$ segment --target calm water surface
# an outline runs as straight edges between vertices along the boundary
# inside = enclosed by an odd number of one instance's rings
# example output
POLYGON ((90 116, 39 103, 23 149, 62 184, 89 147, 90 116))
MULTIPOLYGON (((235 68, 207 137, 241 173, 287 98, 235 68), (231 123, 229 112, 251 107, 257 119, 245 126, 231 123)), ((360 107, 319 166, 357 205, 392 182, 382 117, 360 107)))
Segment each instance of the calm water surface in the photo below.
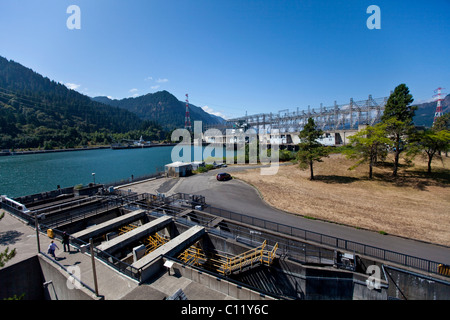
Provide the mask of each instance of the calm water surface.
POLYGON ((128 179, 133 175, 137 177, 150 174, 164 170, 164 165, 172 162, 171 157, 172 147, 155 147, 142 149, 124 150, 115 150, 107 149, 70 152, 23 155, 0 157, 0 194, 15 197, 33 194, 56 189, 58 185, 62 188, 81 184, 85 185, 93 181, 92 173, 95 173, 95 181, 100 184, 128 179))

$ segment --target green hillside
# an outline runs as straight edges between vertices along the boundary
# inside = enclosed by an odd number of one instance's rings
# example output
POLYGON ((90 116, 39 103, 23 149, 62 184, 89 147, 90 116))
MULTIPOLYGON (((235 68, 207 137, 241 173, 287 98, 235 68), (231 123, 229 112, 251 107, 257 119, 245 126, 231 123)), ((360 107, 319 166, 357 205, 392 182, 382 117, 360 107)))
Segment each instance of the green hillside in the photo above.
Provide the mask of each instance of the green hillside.
POLYGON ((61 84, 51 80, 18 63, 0 56, 0 149, 35 148, 65 148, 93 144, 105 144, 124 138, 136 139, 143 134, 145 139, 154 140, 164 139, 167 133, 156 123, 142 120, 135 114, 121 108, 114 107, 93 101, 88 97, 68 88, 61 84))
MULTIPOLYGON (((167 91, 161 91, 151 94, 149 94, 134 98, 128 98, 120 100, 112 100, 106 97, 95 97, 93 100, 125 109, 134 113, 142 119, 147 120, 154 121, 160 124, 169 130, 177 128, 184 128, 185 122, 186 105, 185 102, 180 101, 173 95, 167 91)), ((206 112, 202 109, 191 104, 190 103, 189 108, 191 123, 195 121, 201 121, 205 124, 219 124, 225 121, 224 119, 217 117, 206 112)))

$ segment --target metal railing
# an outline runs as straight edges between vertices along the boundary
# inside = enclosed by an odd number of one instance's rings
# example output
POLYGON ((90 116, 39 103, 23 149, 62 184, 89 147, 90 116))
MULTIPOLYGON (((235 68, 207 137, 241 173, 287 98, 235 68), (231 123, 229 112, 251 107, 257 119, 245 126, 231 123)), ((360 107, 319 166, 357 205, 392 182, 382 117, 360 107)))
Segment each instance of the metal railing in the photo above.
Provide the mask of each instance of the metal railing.
POLYGON ((283 224, 230 211, 209 206, 202 211, 228 219, 273 231, 298 238, 303 240, 310 241, 338 249, 371 257, 409 267, 430 273, 439 274, 439 267, 442 263, 421 258, 381 248, 331 236, 283 224))
MULTIPOLYGON (((94 247, 93 252, 94 252, 94 256, 113 269, 138 281, 140 280, 140 270, 126 263, 106 252, 94 247)), ((90 248, 90 244, 80 239, 69 236, 69 241, 71 246, 75 247, 78 251, 83 251, 83 247, 90 248)), ((63 231, 57 229, 51 228, 49 226, 39 222, 39 231, 45 234, 49 228, 51 229, 55 238, 57 239, 62 240, 63 231)), ((89 252, 86 253, 90 254, 89 252)))
POLYGON ((109 182, 104 184, 105 188, 121 186, 132 183, 139 182, 144 180, 161 178, 164 177, 164 171, 159 171, 159 169, 156 173, 147 175, 143 175, 138 177, 128 178, 116 181, 109 182))
POLYGON ((52 216, 41 216, 43 221, 45 221, 45 224, 53 228, 58 227, 62 225, 85 219, 89 217, 97 215, 101 213, 107 212, 111 210, 119 208, 121 204, 111 201, 103 200, 103 201, 95 203, 86 207, 81 207, 76 210, 66 212, 52 216))
MULTIPOLYGON (((258 227, 293 237, 299 239, 326 246, 330 248, 337 249, 374 258, 408 267, 430 273, 442 275, 440 271, 445 264, 438 262, 401 253, 357 242, 323 234, 255 217, 207 205, 203 205, 202 211, 210 214, 239 222, 251 226, 258 227)), ((327 250, 312 250, 311 248, 301 247, 287 243, 283 245, 285 252, 294 250, 293 254, 301 261, 311 260, 312 255, 317 255, 316 260, 320 262, 324 259, 329 260, 334 259, 327 250)), ((193 197, 187 194, 179 193, 165 198, 167 203, 176 211, 175 203, 181 201, 192 203, 193 197)), ((248 234, 250 231, 244 231, 239 228, 229 235, 234 237, 243 232, 248 234)), ((276 241, 282 245, 279 238, 276 241)), ((201 204, 205 204, 204 199, 201 204)), ((177 216, 177 220, 181 219, 177 216)))

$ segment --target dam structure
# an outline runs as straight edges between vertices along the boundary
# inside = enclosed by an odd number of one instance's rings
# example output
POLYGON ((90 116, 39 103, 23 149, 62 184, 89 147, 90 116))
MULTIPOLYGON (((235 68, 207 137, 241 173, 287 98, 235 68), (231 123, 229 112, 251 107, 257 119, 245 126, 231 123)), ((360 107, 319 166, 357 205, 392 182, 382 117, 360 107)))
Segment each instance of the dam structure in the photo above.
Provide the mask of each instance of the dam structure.
POLYGON ((349 102, 342 104, 338 104, 335 100, 334 105, 326 107, 321 104, 319 108, 315 109, 308 106, 306 110, 297 109, 293 111, 286 109, 273 113, 266 113, 247 115, 236 118, 228 119, 223 125, 215 125, 205 126, 204 141, 211 143, 228 143, 231 141, 222 141, 215 137, 217 134, 207 130, 214 129, 220 131, 223 136, 228 132, 233 132, 246 131, 250 129, 254 131, 258 136, 261 143, 277 143, 283 146, 291 146, 296 145, 300 142, 298 137, 299 133, 308 121, 309 117, 313 119, 317 127, 323 131, 328 139, 323 143, 329 145, 340 145, 348 143, 348 137, 355 133, 362 127, 380 122, 388 97, 373 98, 370 94, 367 100, 355 101, 351 98, 349 102))

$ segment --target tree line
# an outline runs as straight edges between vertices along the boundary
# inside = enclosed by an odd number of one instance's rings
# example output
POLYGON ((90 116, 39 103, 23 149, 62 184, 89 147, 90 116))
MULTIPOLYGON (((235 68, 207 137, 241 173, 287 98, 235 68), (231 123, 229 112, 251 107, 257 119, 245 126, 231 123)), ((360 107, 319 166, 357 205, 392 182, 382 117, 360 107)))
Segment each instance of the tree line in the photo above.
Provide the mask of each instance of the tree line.
MULTIPOLYGON (((385 160, 390 151, 394 155, 392 177, 398 177, 399 162, 401 154, 405 154, 405 158, 408 162, 417 155, 422 154, 426 156, 428 161, 427 173, 432 173, 432 159, 440 157, 443 152, 447 153, 450 147, 450 114, 445 114, 437 118, 431 128, 419 129, 414 126, 413 119, 417 107, 410 105, 414 101, 408 87, 404 84, 399 84, 386 102, 384 113, 381 118, 381 122, 373 126, 367 126, 354 135, 348 138, 350 142, 349 147, 344 152, 348 159, 357 160, 350 170, 360 165, 369 164, 369 179, 373 179, 373 168, 379 160, 385 160)), ((300 139, 299 150, 296 156, 301 169, 310 169, 310 180, 314 180, 314 163, 323 161, 322 158, 329 156, 330 148, 323 146, 318 140, 324 133, 315 124, 311 117, 299 135, 300 139)))

